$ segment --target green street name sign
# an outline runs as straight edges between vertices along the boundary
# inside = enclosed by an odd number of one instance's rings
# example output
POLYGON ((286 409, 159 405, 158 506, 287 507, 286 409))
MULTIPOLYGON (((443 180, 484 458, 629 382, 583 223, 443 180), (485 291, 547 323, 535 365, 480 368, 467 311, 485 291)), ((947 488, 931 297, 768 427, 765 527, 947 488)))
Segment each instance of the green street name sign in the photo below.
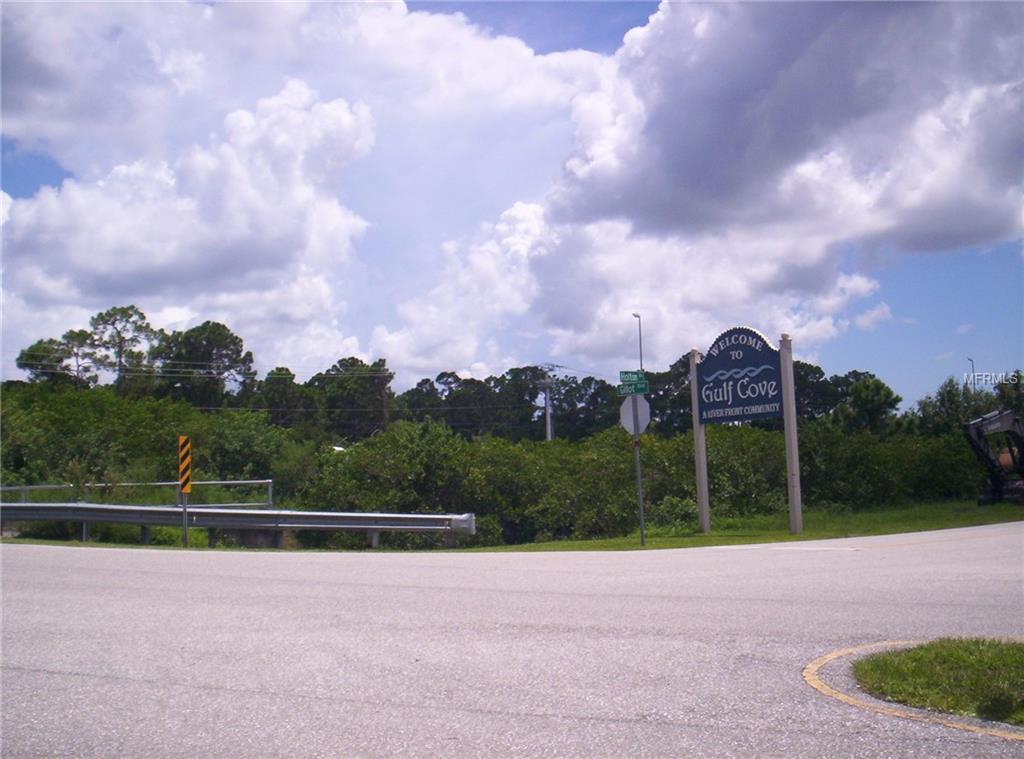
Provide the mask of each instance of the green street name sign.
POLYGON ((645 374, 641 371, 620 371, 619 374, 621 383, 629 383, 646 382, 645 374))
POLYGON ((625 382, 619 385, 618 386, 618 394, 621 396, 636 394, 644 394, 649 392, 649 386, 646 379, 641 379, 643 380, 632 382, 625 382))

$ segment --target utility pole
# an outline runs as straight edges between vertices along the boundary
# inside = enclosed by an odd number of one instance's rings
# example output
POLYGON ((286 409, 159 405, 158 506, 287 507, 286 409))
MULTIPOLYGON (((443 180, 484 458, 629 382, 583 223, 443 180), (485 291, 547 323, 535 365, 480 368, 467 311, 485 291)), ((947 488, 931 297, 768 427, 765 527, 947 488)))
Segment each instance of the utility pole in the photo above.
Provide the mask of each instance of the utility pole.
POLYGON ((545 433, 545 440, 549 442, 553 440, 553 424, 551 412, 551 401, 550 397, 553 380, 549 375, 543 379, 539 383, 544 392, 545 433))
POLYGON ((538 366, 545 371, 545 376, 539 380, 538 385, 543 390, 544 394, 545 434, 545 441, 551 441, 554 439, 554 430, 551 401, 551 392, 556 378, 551 373, 567 368, 559 364, 548 363, 538 366))

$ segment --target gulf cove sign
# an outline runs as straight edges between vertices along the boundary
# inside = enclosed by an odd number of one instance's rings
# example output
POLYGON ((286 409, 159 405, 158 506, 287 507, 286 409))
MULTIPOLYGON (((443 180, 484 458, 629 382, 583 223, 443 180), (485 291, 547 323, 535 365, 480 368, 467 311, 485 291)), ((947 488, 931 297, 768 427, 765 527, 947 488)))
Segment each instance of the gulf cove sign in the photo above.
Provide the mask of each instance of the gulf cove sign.
POLYGON ((755 330, 745 327, 737 327, 728 330, 715 339, 704 358, 697 367, 698 383, 699 417, 701 423, 718 423, 782 417, 782 407, 781 366, 779 351, 771 345, 765 337, 755 330))

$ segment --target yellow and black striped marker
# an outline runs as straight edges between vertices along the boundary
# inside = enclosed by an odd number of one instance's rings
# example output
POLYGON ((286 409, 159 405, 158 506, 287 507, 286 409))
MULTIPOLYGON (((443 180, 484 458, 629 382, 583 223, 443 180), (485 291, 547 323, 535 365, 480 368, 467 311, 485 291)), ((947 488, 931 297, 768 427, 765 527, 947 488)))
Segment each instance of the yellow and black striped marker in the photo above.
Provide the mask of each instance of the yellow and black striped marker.
POLYGON ((190 493, 192 485, 192 462, 190 437, 186 435, 180 435, 178 449, 179 489, 181 493, 190 493))

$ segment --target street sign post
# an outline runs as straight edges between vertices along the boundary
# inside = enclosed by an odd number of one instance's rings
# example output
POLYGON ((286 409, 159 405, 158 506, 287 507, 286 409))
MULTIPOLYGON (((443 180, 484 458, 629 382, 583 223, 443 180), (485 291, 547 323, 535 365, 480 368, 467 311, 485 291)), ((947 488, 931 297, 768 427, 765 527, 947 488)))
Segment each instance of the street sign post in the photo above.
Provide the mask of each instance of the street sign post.
POLYGON ((179 435, 178 441, 179 501, 182 511, 183 543, 185 547, 189 547, 188 512, 188 495, 191 491, 192 483, 192 458, 190 437, 186 435, 179 435))
POLYGON ((634 394, 627 397, 620 407, 620 421, 627 431, 632 433, 637 486, 637 493, 639 513, 641 545, 645 545, 645 522, 644 503, 640 457, 640 436, 650 422, 650 408, 646 399, 642 395, 634 394))

